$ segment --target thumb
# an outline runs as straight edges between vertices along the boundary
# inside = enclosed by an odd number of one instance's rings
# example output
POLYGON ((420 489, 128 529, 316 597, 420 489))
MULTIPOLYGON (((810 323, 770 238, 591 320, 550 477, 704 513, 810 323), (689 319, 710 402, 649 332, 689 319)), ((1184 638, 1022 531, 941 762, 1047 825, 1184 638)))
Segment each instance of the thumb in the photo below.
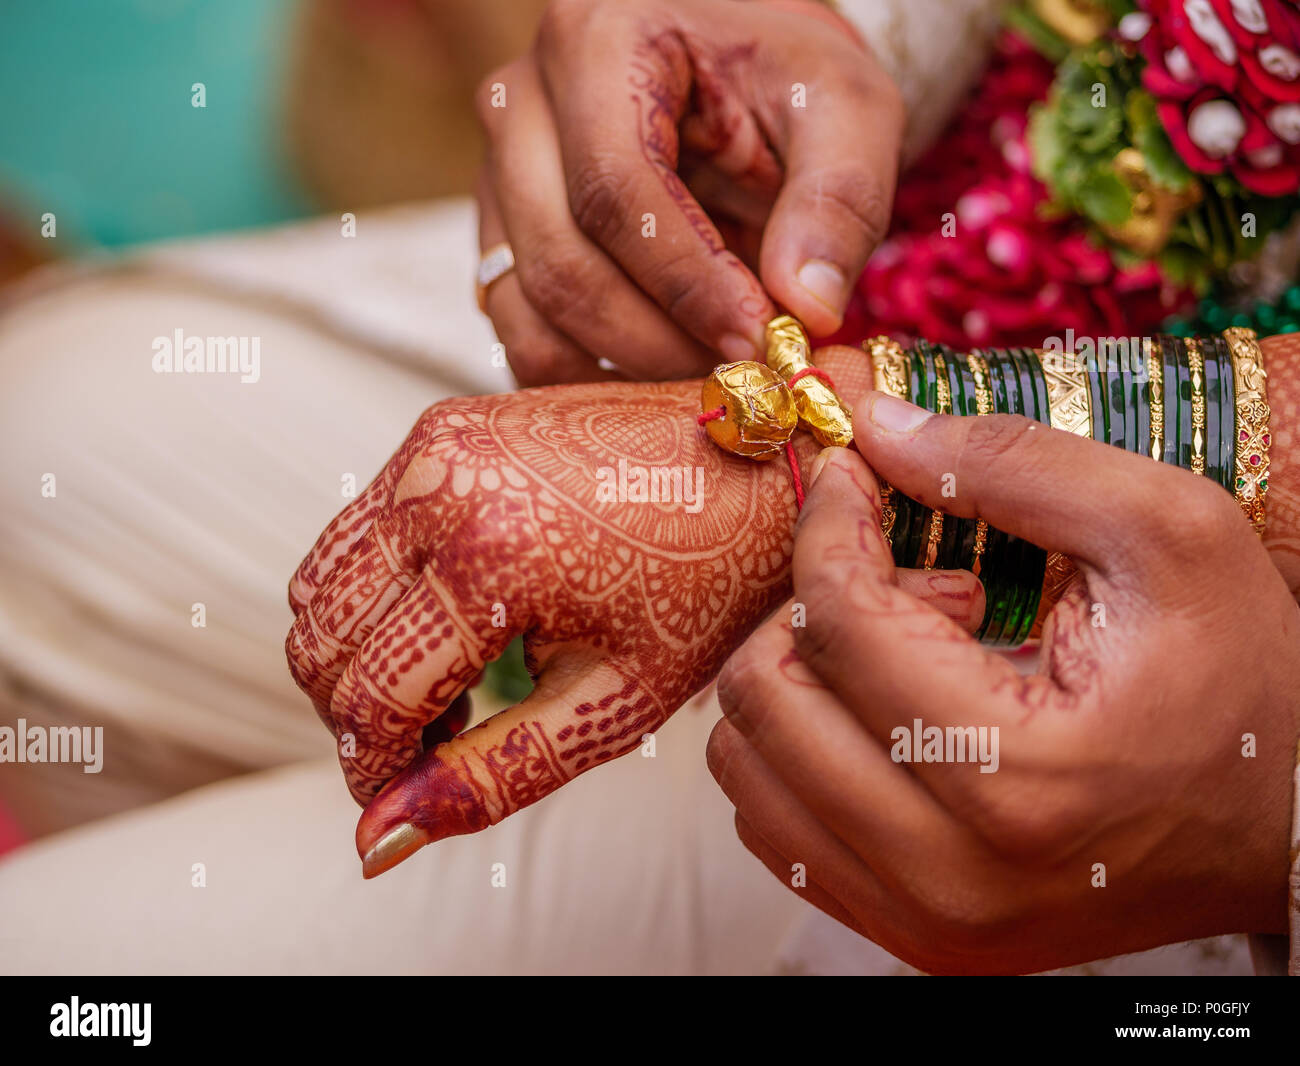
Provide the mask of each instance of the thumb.
POLYGON ((964 417, 933 414, 887 394, 872 391, 855 406, 855 442, 874 470, 901 492, 925 506, 965 518, 980 517, 996 528, 1044 548, 1057 549, 1105 574, 1118 559, 1129 559, 1146 550, 1158 554, 1165 549, 1162 538, 1137 536, 1134 531, 1158 509, 1152 502, 1167 498, 1171 479, 1185 479, 1196 490, 1204 478, 1050 427, 1019 415, 964 417))
POLYGON ((579 774, 637 747, 668 715, 658 699, 638 681, 607 661, 586 672, 562 671, 565 681, 550 684, 545 672, 527 699, 423 754, 385 786, 364 811, 357 826, 356 843, 367 879, 383 873, 426 845, 451 836, 478 832, 548 795, 579 774))
POLYGON ((760 256, 760 278, 771 295, 804 323, 813 336, 824 336, 840 328, 850 294, 868 259, 888 229, 900 153, 903 113, 896 90, 882 74, 868 74, 868 57, 862 55, 863 72, 811 82, 805 86, 806 98, 783 100, 786 143, 779 146, 786 165, 785 179, 764 232, 760 256))

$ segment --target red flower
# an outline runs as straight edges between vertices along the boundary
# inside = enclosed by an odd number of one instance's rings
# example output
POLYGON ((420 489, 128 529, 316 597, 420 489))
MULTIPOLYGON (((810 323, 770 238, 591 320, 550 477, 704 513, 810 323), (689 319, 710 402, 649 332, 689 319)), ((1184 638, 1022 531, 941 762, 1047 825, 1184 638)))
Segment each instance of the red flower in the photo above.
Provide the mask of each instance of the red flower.
POLYGON ((1139 40, 1146 63, 1142 84, 1157 98, 1159 116, 1176 150, 1193 171, 1203 174, 1231 173, 1249 190, 1272 197, 1293 194, 1300 186, 1300 12, 1294 0, 1138 0, 1148 20, 1128 23, 1135 31, 1121 34, 1139 40))
POLYGON ((965 349, 975 346, 1038 346, 1072 328, 1079 337, 1127 336, 1152 332, 1167 315, 1186 309, 1192 294, 1167 282, 1154 262, 1132 269, 1118 269, 1110 253, 1092 242, 1081 219, 1046 215, 1047 191, 1031 174, 1023 137, 1030 105, 1045 98, 1053 76, 1052 66, 1008 33, 986 74, 939 143, 901 177, 892 232, 868 263, 837 339, 851 343, 882 332, 904 340, 922 337, 965 349))

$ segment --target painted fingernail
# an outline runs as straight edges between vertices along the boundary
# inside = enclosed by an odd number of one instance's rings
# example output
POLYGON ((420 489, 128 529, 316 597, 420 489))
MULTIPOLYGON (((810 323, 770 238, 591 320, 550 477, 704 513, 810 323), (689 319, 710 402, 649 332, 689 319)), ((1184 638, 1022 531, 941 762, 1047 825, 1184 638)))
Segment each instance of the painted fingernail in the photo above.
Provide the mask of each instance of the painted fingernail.
POLYGON ((838 316, 842 314, 847 288, 845 275, 838 267, 827 261, 819 259, 809 259, 797 272, 796 279, 803 288, 814 298, 838 316))
POLYGON ((718 344, 718 349, 728 362, 763 360, 763 354, 756 344, 742 335, 735 333, 728 333, 722 337, 718 344))
POLYGON ((363 859, 363 876, 367 879, 375 877, 397 865, 429 842, 428 835, 411 823, 401 823, 385 833, 366 854, 363 859))
POLYGON ((831 457, 832 453, 844 450, 836 447, 825 447, 817 456, 814 460, 809 473, 808 484, 810 488, 815 484, 823 468, 831 457))
POLYGON ((883 430, 893 433, 910 433, 932 417, 931 412, 884 393, 877 393, 872 398, 869 415, 871 422, 883 430))

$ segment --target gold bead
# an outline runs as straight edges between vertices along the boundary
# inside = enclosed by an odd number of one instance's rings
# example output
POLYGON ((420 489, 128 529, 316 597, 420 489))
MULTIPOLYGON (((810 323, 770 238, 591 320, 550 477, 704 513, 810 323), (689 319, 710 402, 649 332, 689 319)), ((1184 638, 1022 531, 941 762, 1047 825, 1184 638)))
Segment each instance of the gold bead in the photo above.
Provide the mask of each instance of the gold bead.
POLYGON ((744 361, 719 365, 704 382, 701 397, 702 411, 706 413, 722 408, 723 416, 706 421, 704 425, 709 437, 724 450, 746 457, 765 460, 780 454, 796 428, 798 420, 793 394, 777 372, 758 362, 744 361))
MULTIPOLYGON (((799 418, 822 446, 848 447, 854 440, 851 415, 832 387, 809 373, 790 386, 799 418)), ((766 363, 787 382, 798 372, 811 367, 809 341, 801 325, 792 316, 782 315, 767 323, 766 363)))

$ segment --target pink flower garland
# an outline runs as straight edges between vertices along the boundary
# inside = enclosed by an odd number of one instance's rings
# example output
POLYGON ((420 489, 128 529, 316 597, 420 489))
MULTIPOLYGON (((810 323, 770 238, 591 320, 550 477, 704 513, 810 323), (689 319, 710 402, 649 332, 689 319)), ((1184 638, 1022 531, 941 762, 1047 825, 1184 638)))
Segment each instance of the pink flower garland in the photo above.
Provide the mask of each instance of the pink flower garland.
POLYGON ((1142 11, 1128 36, 1139 41, 1146 64, 1142 83, 1158 101, 1158 114, 1176 150, 1194 172, 1211 175, 1228 172, 1250 191, 1271 197, 1294 194, 1300 186, 1300 11, 1292 0, 1138 0, 1142 11))
POLYGON ((1081 219, 1049 215, 1047 189, 1032 176, 1024 137, 1030 104, 1045 98, 1054 74, 1053 65, 1013 34, 1006 33, 982 81, 938 145, 901 177, 892 231, 868 263, 838 339, 854 341, 883 332, 903 340, 920 337, 962 348, 977 346, 1038 346, 1072 328, 1078 337, 1129 336, 1154 330, 1163 318, 1188 306, 1192 294, 1167 282, 1154 262, 1127 269, 1117 267, 1109 251, 1092 242, 1081 219), (972 185, 968 175, 981 175, 972 185))

